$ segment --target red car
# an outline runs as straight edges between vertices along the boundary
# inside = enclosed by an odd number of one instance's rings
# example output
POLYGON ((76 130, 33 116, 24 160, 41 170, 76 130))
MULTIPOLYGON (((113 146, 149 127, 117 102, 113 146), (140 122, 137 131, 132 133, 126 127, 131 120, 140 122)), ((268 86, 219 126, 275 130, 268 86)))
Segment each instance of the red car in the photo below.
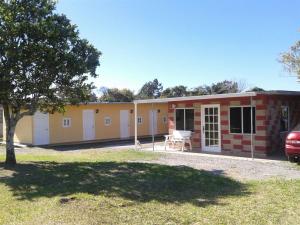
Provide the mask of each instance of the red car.
POLYGON ((287 157, 290 162, 300 162, 300 130, 300 126, 297 126, 297 127, 294 131, 290 132, 286 138, 285 148, 285 152, 287 157), (298 127, 299 129, 297 129, 298 127))

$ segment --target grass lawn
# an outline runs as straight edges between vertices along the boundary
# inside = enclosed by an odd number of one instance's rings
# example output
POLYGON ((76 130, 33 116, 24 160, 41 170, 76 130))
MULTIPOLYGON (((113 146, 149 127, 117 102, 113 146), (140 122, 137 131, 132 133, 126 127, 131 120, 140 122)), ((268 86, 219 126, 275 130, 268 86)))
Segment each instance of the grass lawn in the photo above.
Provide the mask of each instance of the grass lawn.
MULTIPOLYGON (((57 152, 53 151, 27 154, 23 153, 17 155, 19 163, 15 168, 5 169, 0 163, 0 224, 139 224, 280 224, 300 224, 300 180, 294 180, 286 181, 282 180, 256 181, 242 183, 227 177, 217 175, 183 166, 171 167, 172 166, 133 162, 137 160, 150 160, 160 156, 158 154, 132 151, 92 151, 88 150, 76 152, 57 152)), ((0 153, 0 160, 4 161, 4 155, 0 153)))

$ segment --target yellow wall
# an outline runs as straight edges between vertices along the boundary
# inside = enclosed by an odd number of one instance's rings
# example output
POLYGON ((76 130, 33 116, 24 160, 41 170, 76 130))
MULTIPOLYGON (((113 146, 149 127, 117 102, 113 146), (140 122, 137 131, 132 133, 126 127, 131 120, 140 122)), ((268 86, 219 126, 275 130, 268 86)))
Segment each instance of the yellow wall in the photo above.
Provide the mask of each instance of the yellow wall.
MULTIPOLYGON (((89 109, 94 111, 95 125, 95 140, 101 140, 120 139, 120 110, 129 110, 130 131, 129 133, 132 138, 134 135, 134 103, 100 103, 98 104, 90 104, 75 106, 67 106, 64 114, 59 113, 49 114, 49 140, 51 145, 52 144, 74 142, 79 142, 83 141, 83 110, 87 110, 89 109), (63 128, 63 118, 71 118, 71 127, 63 128), (104 117, 110 117, 113 123, 109 126, 105 126, 104 121, 104 117), (99 113, 95 113, 97 109, 99 113)), ((33 144, 33 116, 26 116, 21 119, 16 127, 15 140, 17 142, 27 144, 33 144)), ((138 104, 138 116, 142 116, 143 121, 142 124, 138 124, 138 136, 145 136, 150 135, 149 112, 151 109, 151 104, 138 104)), ((167 117, 168 113, 167 112, 168 109, 167 104, 154 104, 153 110, 161 110, 157 115, 157 128, 158 134, 164 134, 168 132, 168 124, 163 122, 163 117, 167 117)))
MULTIPOLYGON (((33 142, 33 131, 32 127, 33 123, 33 117, 31 116, 25 116, 20 120, 18 121, 15 132, 14 139, 15 142, 25 144, 32 144, 33 142)), ((6 127, 4 118, 3 120, 3 140, 5 140, 6 132, 6 127)))
POLYGON ((63 114, 59 113, 49 114, 49 138, 50 144, 57 143, 70 142, 81 141, 83 135, 82 130, 82 123, 81 106, 67 106, 66 108, 66 112, 63 114), (67 117, 65 118, 71 118, 71 127, 68 127, 64 128, 63 125, 63 118, 67 117))
MULTIPOLYGON (((142 116, 142 124, 138 124, 138 135, 140 136, 144 136, 151 135, 150 130, 150 122, 149 113, 152 108, 151 104, 138 104, 138 116, 142 116)), ((163 117, 166 117, 167 120, 168 112, 168 105, 166 104, 154 104, 153 109, 157 111, 160 110, 160 111, 157 115, 157 128, 158 134, 163 134, 168 133, 168 124, 163 122, 163 117)), ((131 121, 131 127, 135 128, 134 127, 134 119, 132 114, 131 121)), ((134 136, 134 129, 131 129, 131 136, 134 136)))
MULTIPOLYGON (((83 122, 82 111, 89 109, 94 111, 95 125, 95 140, 99 140, 120 139, 120 110, 129 110, 130 132, 130 136, 134 137, 134 103, 128 103, 104 104, 98 103, 100 104, 92 104, 76 106, 67 106, 64 114, 57 113, 49 115, 50 144, 72 142, 78 142, 83 141, 83 122), (71 118, 71 127, 65 128, 62 126, 63 118, 71 118), (104 117, 111 117, 112 122, 110 126, 105 126, 104 121, 104 117), (95 113, 98 108, 99 112, 95 113)), ((138 125, 138 135, 143 136, 150 135, 149 128, 149 112, 151 109, 151 104, 142 104, 138 106, 138 116, 142 116, 143 120, 142 124, 138 125)), ((153 109, 157 110, 160 109, 160 113, 157 114, 157 126, 158 134, 163 134, 168 132, 167 123, 163 123, 163 117, 167 115, 167 104, 155 104, 153 109)))

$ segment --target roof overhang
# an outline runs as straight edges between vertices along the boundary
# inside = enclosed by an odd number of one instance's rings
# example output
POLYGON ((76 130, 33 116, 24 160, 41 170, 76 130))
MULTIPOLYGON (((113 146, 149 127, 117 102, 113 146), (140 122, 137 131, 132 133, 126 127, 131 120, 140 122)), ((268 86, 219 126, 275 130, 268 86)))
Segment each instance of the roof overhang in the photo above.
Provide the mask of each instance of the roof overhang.
POLYGON ((152 99, 138 100, 134 100, 134 103, 137 104, 157 103, 164 103, 173 102, 186 101, 201 100, 220 99, 229 98, 248 97, 252 97, 257 95, 257 92, 245 92, 243 93, 237 93, 219 94, 211 95, 193 96, 182 97, 166 98, 152 99))

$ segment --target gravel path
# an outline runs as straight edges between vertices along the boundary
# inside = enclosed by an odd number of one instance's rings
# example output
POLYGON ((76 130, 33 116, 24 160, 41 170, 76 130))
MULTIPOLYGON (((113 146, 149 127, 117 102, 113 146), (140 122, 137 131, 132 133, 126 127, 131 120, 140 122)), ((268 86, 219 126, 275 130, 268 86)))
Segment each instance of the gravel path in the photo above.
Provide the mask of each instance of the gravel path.
POLYGON ((273 160, 255 159, 253 160, 245 158, 235 157, 207 155, 203 154, 192 154, 194 155, 171 153, 161 155, 163 156, 158 159, 150 162, 168 165, 183 165, 199 169, 210 171, 215 174, 219 174, 231 177, 235 179, 244 180, 259 180, 271 178, 300 179, 300 165, 288 163, 287 161, 273 160))

